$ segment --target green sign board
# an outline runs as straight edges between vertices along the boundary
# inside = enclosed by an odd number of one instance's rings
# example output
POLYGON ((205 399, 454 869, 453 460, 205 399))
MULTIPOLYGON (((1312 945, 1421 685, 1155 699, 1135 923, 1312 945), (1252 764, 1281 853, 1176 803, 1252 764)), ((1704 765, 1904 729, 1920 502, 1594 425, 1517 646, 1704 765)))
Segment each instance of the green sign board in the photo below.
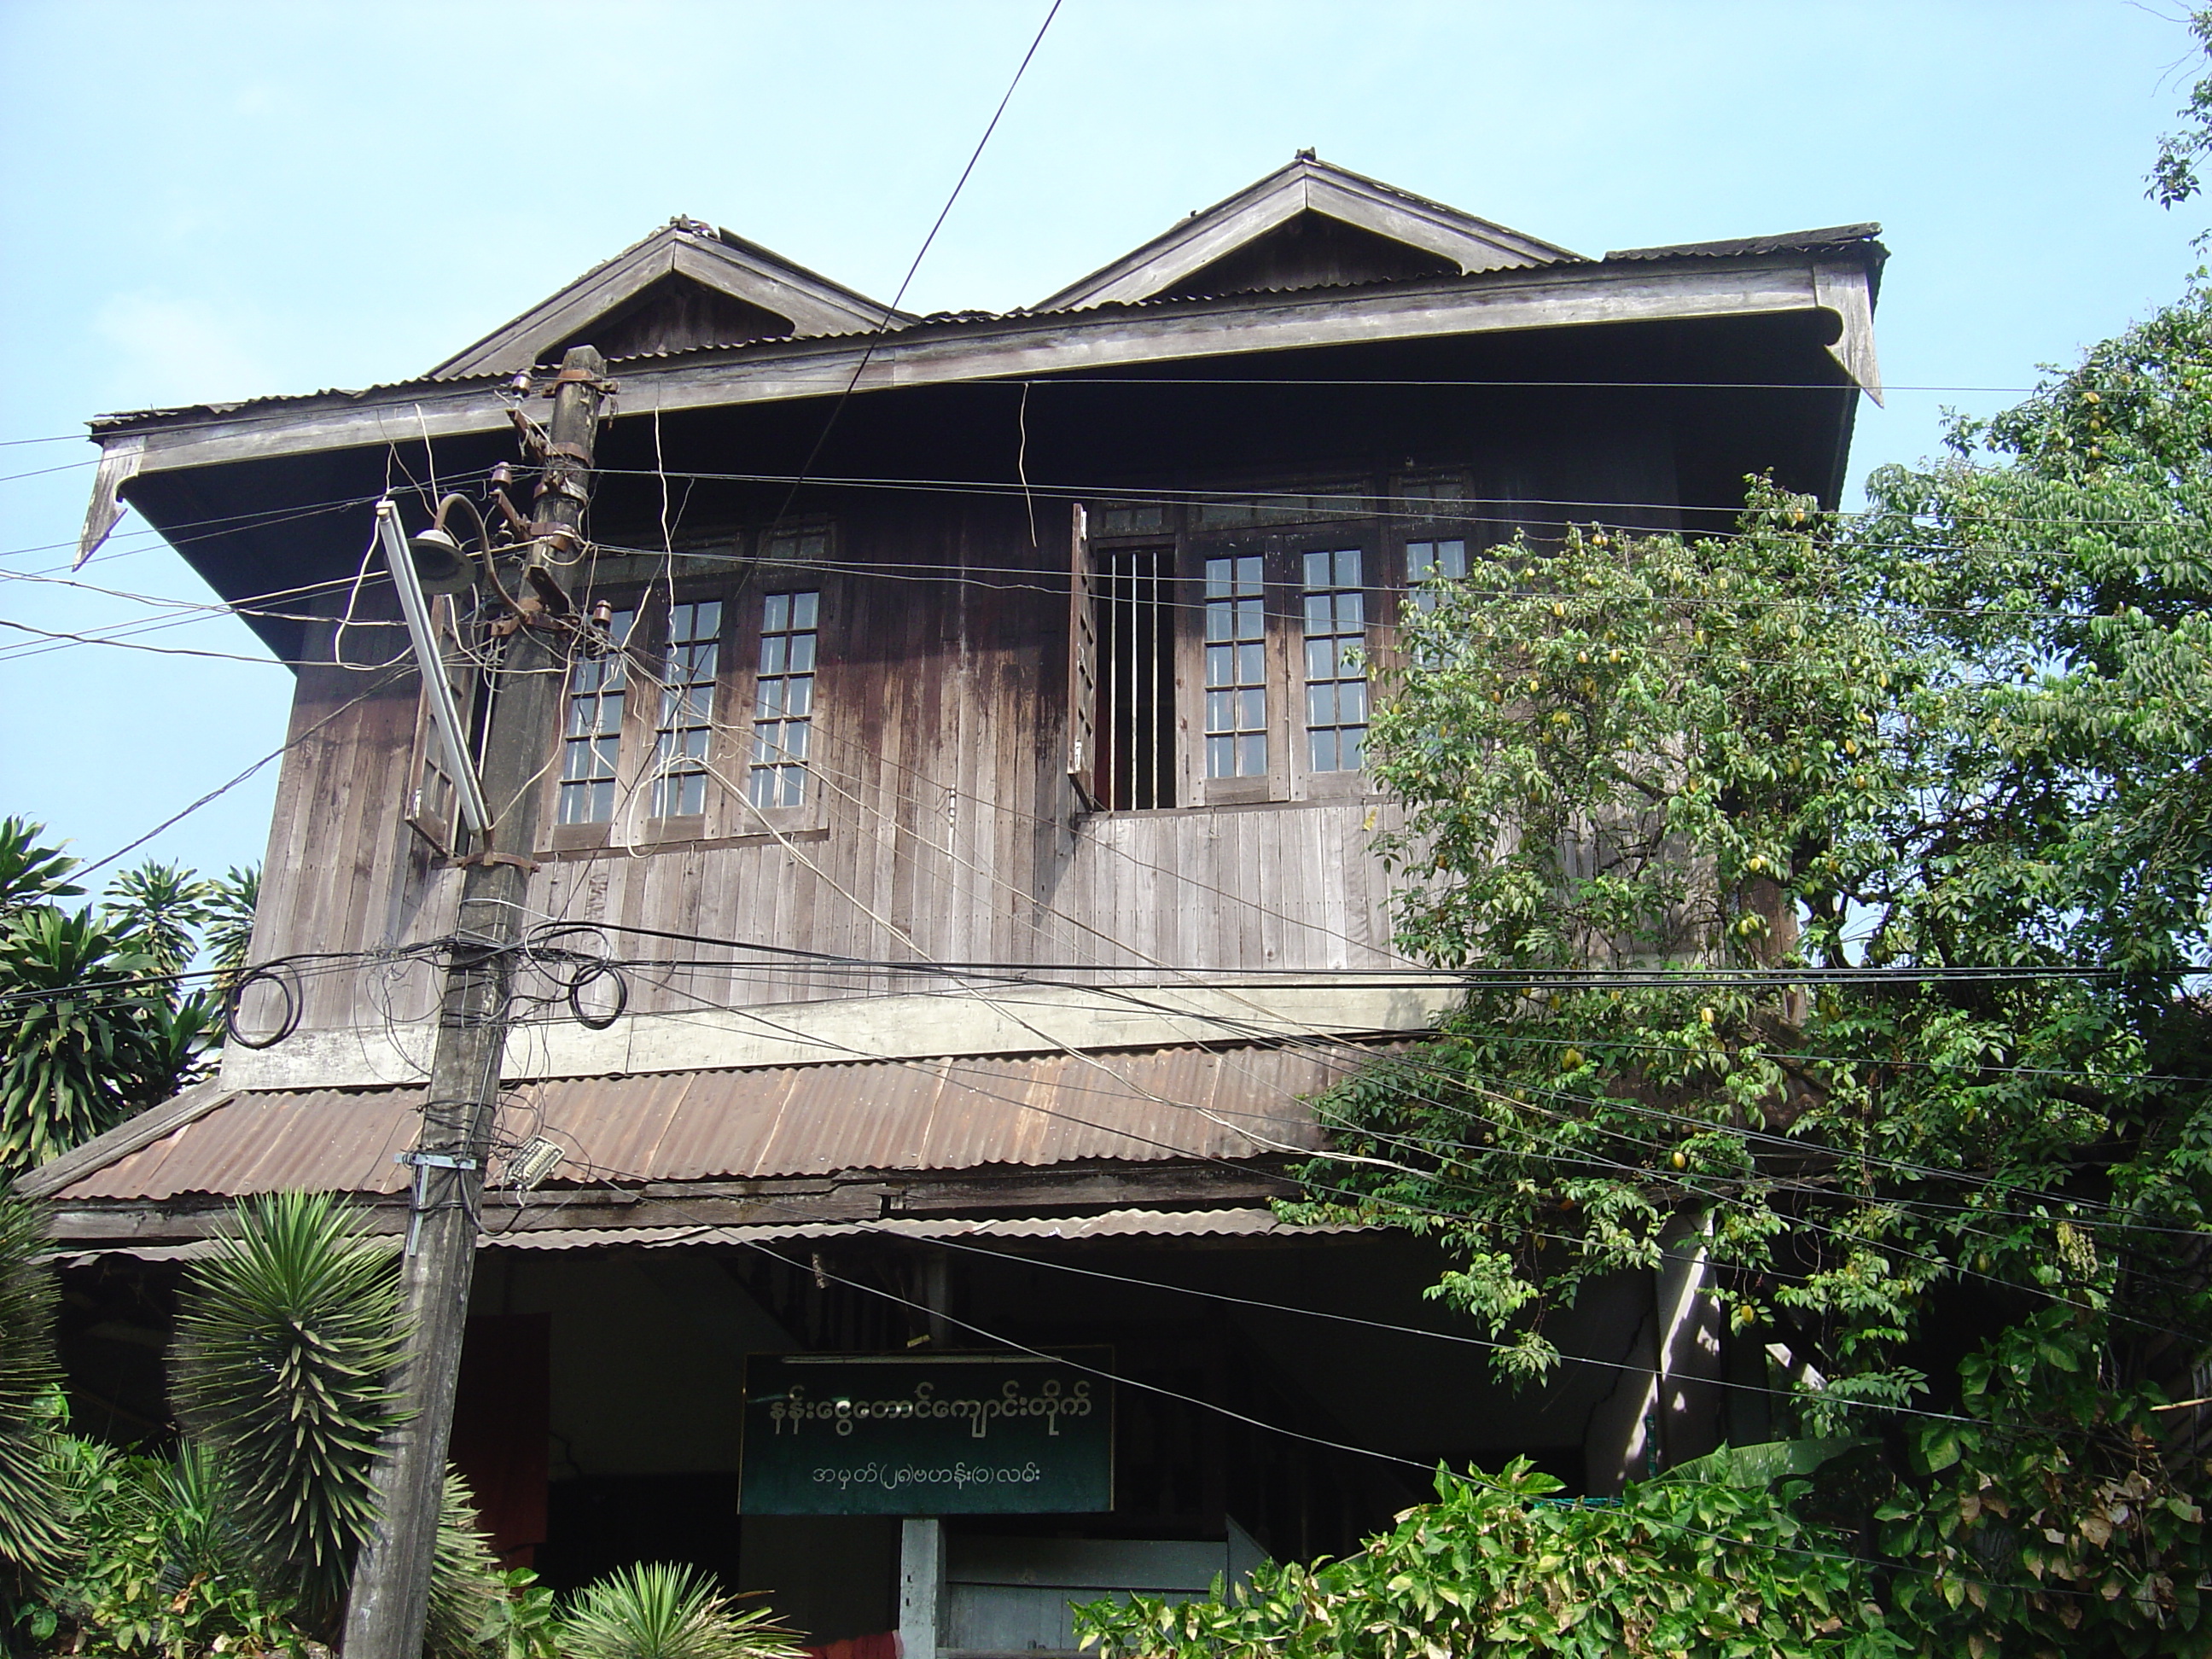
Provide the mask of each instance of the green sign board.
POLYGON ((1073 1353, 1080 1363, 1014 1354, 755 1354, 747 1359, 739 1509, 751 1514, 914 1515, 1100 1512, 1112 1508, 1113 1414, 1109 1349, 1073 1353))

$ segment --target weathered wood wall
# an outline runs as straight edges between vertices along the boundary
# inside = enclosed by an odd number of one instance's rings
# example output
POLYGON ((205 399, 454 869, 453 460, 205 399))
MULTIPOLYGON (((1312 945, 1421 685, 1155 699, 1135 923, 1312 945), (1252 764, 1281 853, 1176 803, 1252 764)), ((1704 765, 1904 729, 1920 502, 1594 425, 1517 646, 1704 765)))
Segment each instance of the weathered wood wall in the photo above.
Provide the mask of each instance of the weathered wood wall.
MULTIPOLYGON (((1386 875, 1370 844, 1390 809, 1371 795, 1115 814, 1079 814, 1066 780, 1066 504, 1041 501, 1035 547, 1024 502, 989 497, 855 493, 834 503, 836 572, 826 574, 811 781, 819 808, 765 830, 729 793, 690 839, 647 842, 637 815, 623 814, 605 847, 579 848, 547 831, 529 902, 540 921, 599 923, 900 963, 1057 963, 1122 969, 1368 969, 1391 966, 1386 875)), ((256 955, 404 950, 449 928, 459 878, 401 818, 413 780, 416 691, 412 675, 332 666, 303 670, 271 838, 256 955)), ((632 975, 631 1011, 672 1012, 927 988, 933 981, 888 971, 830 969, 642 935, 611 933, 613 953, 700 965, 632 975)), ((1515 524, 1542 531, 1569 514, 1553 501, 1605 496, 1640 506, 1613 517, 1662 522, 1674 485, 1664 443, 1605 443, 1601 468, 1552 454, 1501 452, 1472 477, 1496 539, 1515 524)), ((306 975, 305 1024, 325 1030, 422 1019, 433 1007, 431 964, 419 960, 343 965, 306 975)), ((726 664, 718 700, 717 770, 741 789, 749 731, 750 663, 726 664)), ((1386 572, 1405 538, 1438 532, 1388 513, 1344 535, 1383 550, 1386 572)), ((389 629, 348 629, 344 651, 356 664, 397 653, 389 629)), ((1200 690, 1186 686, 1180 700, 1188 744, 1200 726, 1200 690)), ((760 589, 732 582, 734 608, 757 607, 760 589)), ((1183 626, 1199 625, 1194 589, 1183 626)))

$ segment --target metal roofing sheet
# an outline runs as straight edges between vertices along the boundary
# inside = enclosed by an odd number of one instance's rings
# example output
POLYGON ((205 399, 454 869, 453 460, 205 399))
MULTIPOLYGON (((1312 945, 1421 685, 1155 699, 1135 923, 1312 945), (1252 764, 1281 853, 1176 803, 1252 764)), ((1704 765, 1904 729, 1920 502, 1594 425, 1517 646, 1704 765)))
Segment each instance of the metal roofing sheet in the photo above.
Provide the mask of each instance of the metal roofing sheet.
POLYGON ((1794 252, 1817 252, 1834 249, 1871 246, 1881 252, 1875 240, 1882 231, 1880 223, 1866 222, 1756 237, 1610 251, 1605 256, 1605 262, 1643 261, 1680 258, 1718 258, 1794 252))
MULTIPOLYGON (((517 1091, 508 1127, 557 1139, 595 1179, 621 1182, 822 1176, 848 1170, 959 1170, 989 1164, 1045 1165, 1078 1161, 1234 1158, 1317 1148, 1321 1133, 1302 1097, 1330 1085, 1359 1062, 1355 1050, 1181 1048, 1115 1053, 952 1059, 551 1081, 517 1091)), ((86 1171, 52 1194, 59 1200, 153 1200, 291 1189, 392 1193, 405 1184, 394 1157, 414 1143, 421 1092, 413 1089, 242 1092, 159 1139, 86 1171)))
POLYGON ((1247 1207, 1185 1212, 1126 1208, 1082 1217, 962 1218, 894 1218, 868 1222, 821 1222, 728 1226, 657 1227, 630 1230, 591 1229, 535 1229, 485 1235, 484 1247, 530 1250, 557 1250, 617 1246, 666 1249, 872 1236, 922 1238, 994 1237, 1073 1241, 1135 1237, 1249 1237, 1367 1231, 1357 1226, 1294 1227, 1282 1223, 1268 1209, 1247 1207))
MULTIPOLYGON (((739 1225, 653 1226, 628 1229, 550 1227, 487 1231, 479 1238, 483 1248, 544 1252, 615 1248, 671 1249, 768 1243, 866 1235, 921 1239, 996 1237, 1063 1242, 1148 1237, 1273 1237, 1351 1233, 1374 1231, 1354 1223, 1295 1227, 1282 1223, 1267 1208, 1245 1207, 1198 1211, 1163 1211, 1127 1207, 1081 1217, 955 1218, 890 1218, 884 1220, 739 1225)), ((131 1243, 51 1252, 45 1259, 62 1267, 81 1267, 117 1255, 150 1262, 204 1260, 217 1252, 218 1240, 205 1238, 177 1243, 131 1243)), ((380 1242, 396 1248, 397 1235, 380 1242)))

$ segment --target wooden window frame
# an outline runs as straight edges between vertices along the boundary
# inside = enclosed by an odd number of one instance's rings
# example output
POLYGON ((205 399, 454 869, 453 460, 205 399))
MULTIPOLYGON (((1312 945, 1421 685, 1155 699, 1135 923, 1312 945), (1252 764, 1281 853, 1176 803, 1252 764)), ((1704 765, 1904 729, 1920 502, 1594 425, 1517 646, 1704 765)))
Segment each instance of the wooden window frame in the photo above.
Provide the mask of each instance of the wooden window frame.
POLYGON ((616 848, 649 849, 706 842, 770 838, 826 827, 830 787, 821 774, 823 741, 833 734, 823 712, 836 706, 835 682, 844 596, 836 574, 815 567, 756 562, 732 563, 727 574, 694 574, 607 586, 588 596, 637 613, 627 647, 629 672, 618 753, 616 808, 611 820, 567 825, 558 823, 561 735, 556 732, 541 811, 540 849, 556 854, 616 848), (747 798, 762 619, 769 593, 816 591, 818 605, 807 791, 801 805, 757 808, 747 798), (653 816, 670 606, 715 600, 722 606, 706 763, 708 775, 703 811, 675 816, 653 816))
POLYGON ((1182 537, 1177 679, 1182 799, 1192 806, 1207 807, 1352 798, 1374 793, 1367 769, 1321 773, 1310 769, 1304 718, 1303 561, 1308 552, 1358 549, 1362 556, 1363 623, 1367 661, 1375 665, 1394 617, 1383 605, 1389 570, 1403 562, 1395 538, 1382 533, 1376 520, 1362 518, 1267 530, 1192 534, 1182 537), (1206 774, 1206 562, 1211 558, 1259 556, 1263 561, 1269 763, 1264 775, 1209 779, 1206 774))
POLYGON ((726 670, 735 689, 724 736, 731 742, 731 757, 721 804, 725 817, 720 833, 729 836, 784 836, 826 827, 831 787, 823 775, 824 717, 835 659, 832 631, 844 611, 839 584, 831 572, 806 566, 763 562, 754 568, 754 577, 735 597, 741 611, 734 648, 736 661, 726 670), (817 595, 805 794, 799 805, 758 806, 750 799, 754 726, 767 601, 771 595, 807 592, 817 595))

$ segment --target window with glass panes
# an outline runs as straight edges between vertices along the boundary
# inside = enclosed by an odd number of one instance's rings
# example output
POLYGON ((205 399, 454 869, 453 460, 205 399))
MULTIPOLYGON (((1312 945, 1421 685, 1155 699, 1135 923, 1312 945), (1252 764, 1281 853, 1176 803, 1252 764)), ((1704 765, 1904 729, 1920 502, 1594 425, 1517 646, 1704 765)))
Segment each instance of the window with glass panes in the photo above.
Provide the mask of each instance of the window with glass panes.
POLYGON ((691 816, 705 811, 708 757, 712 732, 714 683, 718 671, 722 606, 720 600, 681 603, 670 606, 657 738, 653 816, 665 817, 691 816))
POLYGON ((1364 599, 1362 551, 1353 549, 1307 552, 1303 556, 1304 660, 1309 769, 1314 772, 1357 771, 1362 766, 1368 715, 1368 689, 1364 660, 1364 599))
POLYGON ((1210 779, 1264 776, 1268 768, 1265 592, 1262 557, 1242 555, 1206 559, 1205 567, 1206 675, 1206 775, 1210 779))
POLYGON ((770 593, 764 596, 755 696, 754 738, 747 797, 756 808, 791 807, 803 805, 813 706, 819 601, 817 592, 770 593))
POLYGON ((582 657, 571 665, 568 684, 557 819, 562 825, 611 822, 616 808, 620 744, 627 689, 627 660, 623 652, 636 613, 632 610, 614 611, 606 627, 611 647, 604 655, 582 657))
POLYGON ((1417 608, 1431 612, 1436 607, 1439 593, 1433 584, 1437 580, 1465 578, 1469 569, 1465 540, 1457 539, 1413 541, 1407 544, 1407 575, 1408 590, 1417 608))

